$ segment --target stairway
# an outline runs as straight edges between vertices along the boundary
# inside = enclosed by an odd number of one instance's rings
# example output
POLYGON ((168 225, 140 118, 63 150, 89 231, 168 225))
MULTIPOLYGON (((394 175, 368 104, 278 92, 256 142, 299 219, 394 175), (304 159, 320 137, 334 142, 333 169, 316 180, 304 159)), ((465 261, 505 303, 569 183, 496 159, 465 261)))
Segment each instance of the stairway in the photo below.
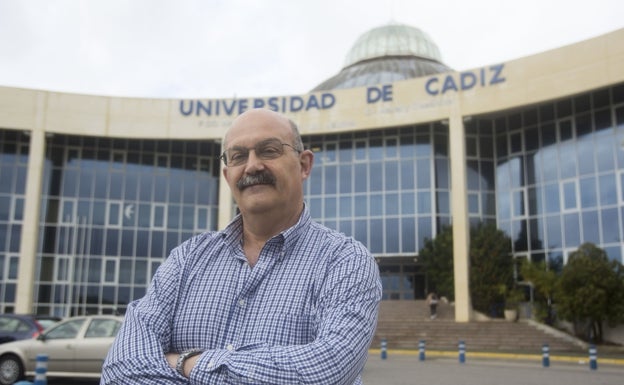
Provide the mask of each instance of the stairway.
POLYGON ((429 316, 429 309, 424 299, 414 301, 381 301, 377 329, 371 347, 378 348, 382 339, 387 340, 387 349, 418 349, 420 340, 424 340, 426 344, 426 349, 453 351, 457 350, 459 341, 465 341, 467 351, 529 353, 540 354, 543 345, 548 344, 551 352, 565 352, 574 353, 583 352, 582 348, 569 340, 552 335, 534 326, 526 320, 511 322, 503 320, 479 321, 473 321, 465 323, 455 323, 454 318, 454 308, 442 302, 438 306, 438 317, 432 321, 429 316))

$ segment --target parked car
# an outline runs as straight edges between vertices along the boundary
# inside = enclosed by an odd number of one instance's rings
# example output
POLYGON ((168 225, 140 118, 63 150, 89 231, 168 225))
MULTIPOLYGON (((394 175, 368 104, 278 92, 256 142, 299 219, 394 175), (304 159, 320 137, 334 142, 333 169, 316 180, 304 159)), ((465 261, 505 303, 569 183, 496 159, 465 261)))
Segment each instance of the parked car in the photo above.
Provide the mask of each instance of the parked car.
POLYGON ((0 385, 9 385, 35 375, 36 358, 39 353, 48 355, 47 377, 78 378, 100 378, 103 362, 123 321, 123 317, 110 315, 94 315, 92 316, 83 316, 69 317, 47 329, 37 337, 30 339, 0 344, 0 385))
POLYGON ((0 344, 3 343, 32 338, 37 336, 48 327, 61 320, 61 318, 52 316, 34 315, 6 314, 0 314, 0 344))

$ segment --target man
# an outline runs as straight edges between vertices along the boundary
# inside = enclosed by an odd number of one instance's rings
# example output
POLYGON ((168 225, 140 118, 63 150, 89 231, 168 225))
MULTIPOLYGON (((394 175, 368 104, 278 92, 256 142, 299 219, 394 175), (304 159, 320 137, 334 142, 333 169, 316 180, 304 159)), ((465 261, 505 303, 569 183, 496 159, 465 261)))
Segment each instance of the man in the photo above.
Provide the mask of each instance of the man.
POLYGON ((103 369, 101 384, 334 384, 361 384, 360 374, 367 358, 367 350, 375 330, 381 288, 377 265, 368 251, 359 242, 313 222, 304 201, 303 183, 310 175, 315 154, 304 149, 296 125, 284 116, 270 110, 256 109, 247 111, 236 118, 224 138, 223 173, 241 213, 223 231, 200 234, 178 246, 156 273, 145 297, 128 305, 124 324, 108 354, 103 369))

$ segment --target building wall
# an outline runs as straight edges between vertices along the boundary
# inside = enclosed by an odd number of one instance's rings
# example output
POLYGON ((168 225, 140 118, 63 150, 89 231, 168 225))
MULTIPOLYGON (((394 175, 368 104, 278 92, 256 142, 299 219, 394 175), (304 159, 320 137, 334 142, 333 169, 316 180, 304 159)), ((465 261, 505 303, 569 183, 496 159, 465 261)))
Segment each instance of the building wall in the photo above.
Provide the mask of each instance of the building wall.
POLYGON ((622 86, 624 79, 624 29, 600 37, 505 63, 371 87, 299 95, 258 98, 183 100, 121 98, 70 94, 0 87, 0 130, 2 149, 0 161, 0 268, 0 310, 61 314, 122 311, 128 301, 143 295, 151 275, 171 247, 197 231, 222 228, 234 213, 231 197, 220 177, 216 156, 220 151, 220 140, 233 118, 249 107, 267 107, 283 112, 299 124, 306 144, 317 151, 317 163, 305 192, 315 219, 363 240, 383 265, 389 261, 385 283, 389 298, 419 298, 423 285, 407 282, 405 272, 415 273, 414 263, 424 238, 434 236, 441 225, 454 223, 457 320, 470 319, 467 285, 468 224, 493 220, 514 239, 514 254, 520 257, 564 259, 568 250, 580 241, 593 241, 606 248, 612 258, 622 257, 622 86))

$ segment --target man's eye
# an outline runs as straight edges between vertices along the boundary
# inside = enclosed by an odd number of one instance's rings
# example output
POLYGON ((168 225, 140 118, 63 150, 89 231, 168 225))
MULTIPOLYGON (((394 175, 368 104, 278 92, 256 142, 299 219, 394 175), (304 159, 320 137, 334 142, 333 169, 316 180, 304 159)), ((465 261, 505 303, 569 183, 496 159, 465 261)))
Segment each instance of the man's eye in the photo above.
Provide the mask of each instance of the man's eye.
POLYGON ((279 156, 281 152, 279 148, 275 146, 265 146, 267 147, 262 147, 259 152, 264 156, 269 157, 275 157, 279 156))
POLYGON ((244 159, 246 155, 245 154, 244 152, 233 152, 231 153, 230 154, 230 160, 234 161, 242 159, 244 159))

